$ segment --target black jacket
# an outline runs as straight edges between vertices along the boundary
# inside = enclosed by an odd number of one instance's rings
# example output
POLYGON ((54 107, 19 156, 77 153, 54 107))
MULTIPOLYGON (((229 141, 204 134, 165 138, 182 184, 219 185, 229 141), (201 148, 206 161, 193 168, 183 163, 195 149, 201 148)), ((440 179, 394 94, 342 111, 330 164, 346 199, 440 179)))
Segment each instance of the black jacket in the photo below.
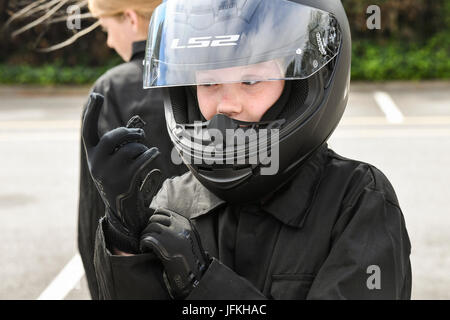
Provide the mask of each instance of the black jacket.
MULTIPOLYGON (((269 198, 251 205, 229 205, 212 194, 189 173, 166 181, 152 203, 153 208, 164 207, 189 217, 199 232, 204 247, 214 258, 199 284, 190 295, 190 299, 410 299, 411 285, 410 243, 401 209, 392 186, 382 172, 368 164, 344 158, 323 146, 301 169, 295 177, 269 198)), ((112 256, 106 248, 101 222, 97 232, 95 258, 95 266, 99 282, 100 298, 111 299, 168 299, 162 278, 162 266, 152 254, 129 256, 112 256)))
MULTIPOLYGON (((162 154, 155 160, 155 167, 159 167, 166 178, 182 174, 188 170, 184 165, 178 166, 173 164, 170 157, 173 146, 167 133, 162 97, 159 89, 143 89, 143 61, 145 53, 145 41, 133 43, 133 52, 130 62, 122 64, 110 70, 97 80, 91 91, 104 95, 105 99, 99 121, 99 134, 103 134, 115 128, 126 125, 129 119, 135 115, 140 115, 148 125, 144 128, 147 139, 146 143, 148 147, 156 146, 162 154)), ((85 150, 81 142, 80 180, 78 235, 78 247, 84 266, 91 296, 94 300, 98 298, 97 281, 95 275, 93 263, 95 233, 99 220, 104 214, 105 208, 90 175, 87 164, 85 150)))

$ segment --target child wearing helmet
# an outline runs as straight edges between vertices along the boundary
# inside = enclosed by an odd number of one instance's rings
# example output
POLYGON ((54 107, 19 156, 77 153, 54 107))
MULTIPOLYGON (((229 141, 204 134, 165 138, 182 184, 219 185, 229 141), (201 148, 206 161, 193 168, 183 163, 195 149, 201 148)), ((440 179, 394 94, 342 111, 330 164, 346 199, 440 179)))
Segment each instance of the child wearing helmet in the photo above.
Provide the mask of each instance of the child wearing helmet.
MULTIPOLYGON (((121 272, 148 284, 139 297, 151 299, 173 298, 184 299, 409 299, 411 292, 410 244, 402 212, 391 184, 379 170, 369 164, 341 157, 328 148, 327 141, 339 122, 347 104, 350 79, 351 41, 347 18, 340 1, 276 0, 272 1, 250 0, 243 1, 167 0, 156 10, 151 21, 145 64, 144 87, 163 89, 167 129, 176 151, 172 155, 173 161, 183 161, 191 171, 181 176, 166 180, 151 202, 148 222, 140 231, 139 246, 128 259, 141 262, 138 275, 130 269, 121 272)), ((125 249, 127 238, 117 235, 117 228, 111 227, 107 216, 99 223, 97 256, 99 277, 108 288, 108 270, 114 269, 110 248, 125 249)), ((117 147, 130 149, 123 152, 137 159, 149 151, 131 152, 131 145, 139 139, 125 139, 123 132, 117 147)), ((110 288, 109 297, 117 297, 118 291, 110 288)), ((94 97, 92 112, 100 108, 94 97)), ((142 161, 135 167, 142 171, 146 162, 142 161)), ((140 184, 146 185, 146 171, 140 184)))

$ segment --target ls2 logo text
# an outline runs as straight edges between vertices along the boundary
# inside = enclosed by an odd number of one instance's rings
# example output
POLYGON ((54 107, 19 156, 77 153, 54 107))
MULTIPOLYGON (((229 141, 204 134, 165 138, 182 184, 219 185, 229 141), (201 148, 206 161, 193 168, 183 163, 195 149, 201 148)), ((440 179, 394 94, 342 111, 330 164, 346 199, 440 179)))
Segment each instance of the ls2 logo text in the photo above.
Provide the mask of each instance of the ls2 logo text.
POLYGON ((217 47, 232 46, 236 46, 240 38, 240 35, 225 35, 223 36, 219 36, 211 37, 213 36, 203 37, 195 37, 188 40, 186 44, 182 44, 180 39, 173 39, 171 49, 185 49, 198 48, 217 47))

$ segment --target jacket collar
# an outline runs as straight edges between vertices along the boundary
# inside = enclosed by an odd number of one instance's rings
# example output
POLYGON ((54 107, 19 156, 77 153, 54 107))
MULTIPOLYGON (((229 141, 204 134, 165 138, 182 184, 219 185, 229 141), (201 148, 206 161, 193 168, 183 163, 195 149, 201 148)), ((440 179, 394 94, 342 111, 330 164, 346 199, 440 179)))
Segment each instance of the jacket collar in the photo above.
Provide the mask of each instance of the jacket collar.
MULTIPOLYGON (((262 210, 270 214, 278 220, 287 225, 294 227, 301 228, 303 225, 312 203, 324 169, 328 151, 327 144, 323 144, 300 169, 292 180, 278 189, 276 193, 267 197, 258 204, 255 204, 262 210)), ((191 214, 190 218, 195 218, 209 213, 226 202, 217 197, 200 184, 197 179, 199 186, 195 201, 192 202, 191 214)), ((250 206, 254 207, 255 203, 250 206)))
POLYGON ((145 40, 141 41, 137 41, 132 43, 132 54, 130 60, 131 61, 138 58, 143 58, 141 57, 145 55, 146 43, 146 41, 145 40))
POLYGON ((299 170, 291 181, 281 187, 276 193, 264 199, 261 206, 262 210, 270 214, 285 224, 294 227, 300 228, 302 227, 312 204, 324 170, 328 152, 327 144, 323 144, 299 170))

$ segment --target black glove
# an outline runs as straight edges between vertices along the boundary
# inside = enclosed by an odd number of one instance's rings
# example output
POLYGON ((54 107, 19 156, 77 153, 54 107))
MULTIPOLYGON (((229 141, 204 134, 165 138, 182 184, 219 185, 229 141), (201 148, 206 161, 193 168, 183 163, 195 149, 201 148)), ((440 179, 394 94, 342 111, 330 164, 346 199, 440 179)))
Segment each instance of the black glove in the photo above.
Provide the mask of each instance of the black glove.
POLYGON ((149 208, 149 204, 161 185, 162 176, 159 170, 152 170, 152 161, 160 154, 157 148, 149 148, 143 144, 145 133, 142 128, 128 128, 142 126, 143 121, 137 115, 131 119, 127 127, 121 127, 108 132, 99 139, 98 130, 98 121, 103 102, 103 95, 92 93, 88 102, 82 128, 82 137, 86 152, 89 169, 94 182, 106 206, 106 223, 105 236, 109 244, 120 250, 131 253, 138 253, 141 232, 147 224, 152 212, 149 208))
POLYGON ((142 252, 148 252, 153 251, 160 259, 164 267, 164 279, 168 290, 172 298, 177 299, 185 299, 189 294, 198 284, 201 278, 211 262, 209 255, 203 250, 199 235, 190 220, 177 213, 164 209, 157 209, 149 221, 148 225, 143 232, 140 243, 142 252))

